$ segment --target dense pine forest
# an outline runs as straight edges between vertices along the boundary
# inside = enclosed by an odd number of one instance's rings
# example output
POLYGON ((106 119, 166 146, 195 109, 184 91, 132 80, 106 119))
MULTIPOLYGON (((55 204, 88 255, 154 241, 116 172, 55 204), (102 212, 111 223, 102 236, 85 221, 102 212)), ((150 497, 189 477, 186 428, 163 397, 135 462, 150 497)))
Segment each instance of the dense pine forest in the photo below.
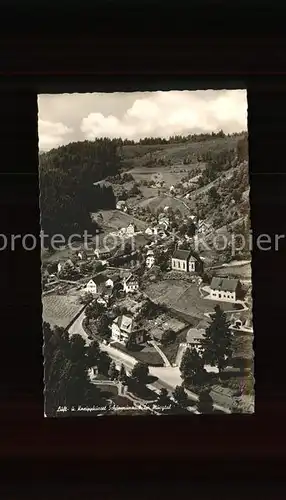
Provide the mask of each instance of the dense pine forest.
POLYGON ((78 232, 82 234, 84 230, 95 231, 97 225, 91 222, 90 212, 95 212, 99 209, 110 209, 115 208, 115 199, 112 187, 100 186, 94 186, 94 183, 110 175, 116 175, 120 169, 121 163, 117 142, 109 139, 99 139, 92 142, 88 141, 71 143, 40 155, 40 190, 41 224, 43 230, 47 235, 60 234, 66 236, 78 232))

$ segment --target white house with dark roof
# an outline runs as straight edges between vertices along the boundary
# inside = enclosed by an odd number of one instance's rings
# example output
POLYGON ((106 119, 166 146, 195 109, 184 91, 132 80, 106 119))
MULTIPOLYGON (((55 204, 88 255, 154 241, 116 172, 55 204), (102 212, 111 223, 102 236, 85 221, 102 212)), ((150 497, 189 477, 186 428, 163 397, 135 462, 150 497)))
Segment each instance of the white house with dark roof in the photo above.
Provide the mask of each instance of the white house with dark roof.
POLYGON ((92 295, 96 295, 97 293, 97 285, 94 279, 90 279, 86 285, 83 290, 85 294, 86 293, 91 293, 92 295))
POLYGON ((107 287, 113 288, 114 287, 114 283, 112 279, 110 278, 106 280, 105 285, 107 287))
POLYGON ((202 262, 192 255, 192 252, 188 250, 183 250, 177 249, 174 253, 172 257, 172 269, 177 271, 190 272, 197 272, 201 267, 202 266, 202 262))
POLYGON ((134 323, 132 317, 125 315, 121 315, 116 317, 113 322, 111 326, 111 340, 114 342, 118 342, 126 345, 132 336, 133 341, 138 344, 144 342, 144 331, 134 330, 134 323))
POLYGON ((239 298, 241 291, 241 285, 238 279, 231 279, 227 278, 213 277, 210 286, 210 298, 215 300, 219 300, 231 302, 236 302, 239 298))
POLYGON ((125 201, 123 200, 119 200, 116 205, 116 209, 118 209, 118 210, 126 212, 127 210, 127 206, 125 201))
POLYGON ((105 248, 100 248, 102 249, 95 249, 94 252, 95 257, 98 259, 104 260, 110 257, 111 255, 111 251, 105 248))
POLYGON ((146 259, 145 264, 146 262, 146 267, 150 269, 154 264, 155 262, 154 251, 151 249, 150 248, 147 252, 146 259))
POLYGON ((139 290, 139 286, 138 279, 131 274, 126 278, 123 278, 123 288, 124 292, 129 293, 133 293, 139 290))

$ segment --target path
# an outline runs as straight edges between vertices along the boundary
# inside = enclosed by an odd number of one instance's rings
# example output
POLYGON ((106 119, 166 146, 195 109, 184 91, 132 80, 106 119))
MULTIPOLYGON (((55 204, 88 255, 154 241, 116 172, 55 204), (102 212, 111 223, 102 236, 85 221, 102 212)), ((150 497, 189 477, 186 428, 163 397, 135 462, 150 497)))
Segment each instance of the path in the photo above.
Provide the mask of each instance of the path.
MULTIPOLYGON (((159 389, 165 388, 172 392, 177 385, 182 385, 182 379, 180 373, 179 367, 168 367, 149 367, 150 376, 154 376, 157 380, 152 385, 159 389)), ((131 372, 132 368, 139 361, 128 354, 124 353, 109 345, 100 344, 101 350, 107 352, 113 361, 115 361, 120 367, 122 363, 126 367, 127 374, 131 372)), ((82 323, 84 316, 84 310, 81 314, 69 329, 69 335, 77 334, 81 335, 86 341, 86 346, 91 342, 83 328, 82 323)), ((190 391, 186 391, 191 400, 198 401, 198 396, 190 391)), ((231 413, 228 409, 216 404, 215 403, 214 408, 227 413, 231 413)))
POLYGON ((85 310, 82 311, 82 312, 69 328, 68 332, 70 336, 77 334, 80 335, 85 341, 87 346, 88 345, 91 343, 91 342, 82 325, 83 320, 85 317, 85 310))
POLYGON ((168 367, 172 366, 168 359, 162 350, 161 350, 156 341, 153 340, 148 342, 150 344, 154 347, 163 360, 164 362, 164 366, 168 367))
POLYGON ((191 208, 182 200, 184 199, 179 198, 176 196, 174 196, 174 198, 181 202, 189 211, 190 212, 191 212, 191 208))
POLYGON ((180 367, 181 362, 183 354, 184 354, 185 348, 185 344, 179 344, 178 350, 177 352, 176 359, 174 365, 180 367))

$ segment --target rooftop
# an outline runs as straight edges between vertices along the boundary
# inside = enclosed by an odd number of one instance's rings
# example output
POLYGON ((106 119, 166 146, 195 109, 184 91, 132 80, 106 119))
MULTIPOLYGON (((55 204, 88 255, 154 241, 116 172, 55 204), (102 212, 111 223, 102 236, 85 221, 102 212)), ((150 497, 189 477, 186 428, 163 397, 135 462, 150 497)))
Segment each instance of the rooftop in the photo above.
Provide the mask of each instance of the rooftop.
POLYGON ((127 333, 131 333, 132 329, 132 325, 133 321, 131 317, 124 315, 120 315, 122 316, 119 316, 113 321, 118 324, 119 328, 123 331, 127 333))
POLYGON ((225 278, 213 277, 210 286, 211 289, 216 290, 226 291, 233 292, 235 291, 238 285, 239 280, 237 279, 231 279, 225 278))
POLYGON ((173 258, 181 260, 186 260, 191 256, 191 252, 188 250, 175 250, 174 255, 173 253, 173 258))

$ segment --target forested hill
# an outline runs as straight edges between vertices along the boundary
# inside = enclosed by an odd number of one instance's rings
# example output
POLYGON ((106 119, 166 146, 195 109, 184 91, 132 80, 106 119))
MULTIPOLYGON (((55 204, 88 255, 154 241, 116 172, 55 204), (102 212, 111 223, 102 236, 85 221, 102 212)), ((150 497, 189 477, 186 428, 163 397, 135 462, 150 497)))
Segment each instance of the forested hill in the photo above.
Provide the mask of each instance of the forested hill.
POLYGON ((109 176, 116 175, 121 167, 121 159, 118 153, 118 142, 107 139, 99 139, 94 141, 75 142, 41 154, 39 158, 41 226, 47 235, 60 234, 67 236, 74 233, 81 233, 85 230, 91 231, 96 229, 90 218, 90 213, 104 208, 108 209, 115 208, 115 198, 111 187, 93 186, 95 182, 109 176))

